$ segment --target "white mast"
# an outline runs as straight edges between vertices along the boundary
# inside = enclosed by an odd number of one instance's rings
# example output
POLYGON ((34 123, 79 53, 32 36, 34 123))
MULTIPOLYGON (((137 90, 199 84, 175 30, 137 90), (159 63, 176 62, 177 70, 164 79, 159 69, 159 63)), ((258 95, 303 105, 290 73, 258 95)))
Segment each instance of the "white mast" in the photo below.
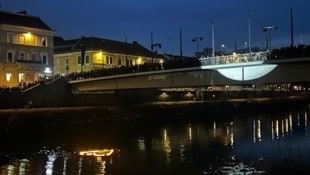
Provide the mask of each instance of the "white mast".
POLYGON ((248 21, 249 25, 248 23, 249 37, 249 42, 248 40, 249 44, 248 42, 249 51, 249 55, 251 59, 251 13, 249 13, 249 17, 248 21))
POLYGON ((215 48, 214 43, 214 19, 212 19, 212 57, 216 56, 215 55, 215 49, 214 46, 215 48))

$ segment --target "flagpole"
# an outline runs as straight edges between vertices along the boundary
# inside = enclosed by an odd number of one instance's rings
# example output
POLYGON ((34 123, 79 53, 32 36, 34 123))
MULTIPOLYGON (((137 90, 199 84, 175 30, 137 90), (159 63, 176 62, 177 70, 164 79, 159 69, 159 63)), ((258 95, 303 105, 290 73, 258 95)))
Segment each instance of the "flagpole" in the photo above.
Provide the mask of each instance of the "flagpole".
POLYGON ((215 49, 214 46, 215 48, 214 43, 214 19, 212 19, 212 57, 216 56, 215 55, 215 49))

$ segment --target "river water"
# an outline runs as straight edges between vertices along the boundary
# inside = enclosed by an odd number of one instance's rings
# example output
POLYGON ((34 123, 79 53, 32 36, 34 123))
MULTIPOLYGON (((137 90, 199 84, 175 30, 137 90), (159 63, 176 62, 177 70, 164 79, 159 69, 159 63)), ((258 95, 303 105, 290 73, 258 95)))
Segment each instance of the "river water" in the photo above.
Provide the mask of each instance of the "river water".
POLYGON ((82 175, 98 174, 102 175, 139 174, 189 174, 193 175, 214 174, 278 174, 282 172, 297 174, 310 173, 310 156, 309 105, 303 108, 289 111, 275 111, 266 113, 252 112, 220 116, 205 116, 191 120, 154 122, 150 121, 138 121, 116 122, 94 125, 88 125, 60 128, 50 128, 40 129, 36 128, 10 129, 1 131, 0 156, 0 175, 24 175, 28 174, 49 175, 53 174, 82 175), (111 155, 94 156, 80 155, 79 151, 104 150, 114 150, 111 155))

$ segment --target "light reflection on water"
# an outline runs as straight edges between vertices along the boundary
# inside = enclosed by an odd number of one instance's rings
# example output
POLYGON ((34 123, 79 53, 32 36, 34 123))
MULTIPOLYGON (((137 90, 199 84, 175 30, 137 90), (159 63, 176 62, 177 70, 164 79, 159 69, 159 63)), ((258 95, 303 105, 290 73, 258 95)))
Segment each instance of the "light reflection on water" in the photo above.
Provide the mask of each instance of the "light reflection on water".
MULTIPOLYGON (((308 170, 310 163, 310 140, 308 130, 308 122, 309 108, 284 114, 270 114, 247 116, 236 116, 226 120, 198 120, 185 123, 181 122, 158 124, 132 123, 82 127, 73 129, 67 128, 61 131, 48 131, 51 135, 48 142, 42 143, 41 150, 17 150, 23 154, 14 155, 14 151, 8 152, 0 149, 1 174, 13 175, 40 174, 50 175, 55 174, 80 174, 99 174, 103 175, 114 174, 170 174, 174 173, 182 174, 270 174, 277 171, 276 167, 292 163, 298 166, 290 168, 302 168, 308 170), (113 147, 120 151, 110 157, 93 157, 81 156, 76 153, 81 147, 89 149, 113 147), (59 136, 64 138, 59 140, 59 136)), ((42 142, 35 142, 39 147, 42 142)), ((26 147, 30 145, 20 145, 26 147)))

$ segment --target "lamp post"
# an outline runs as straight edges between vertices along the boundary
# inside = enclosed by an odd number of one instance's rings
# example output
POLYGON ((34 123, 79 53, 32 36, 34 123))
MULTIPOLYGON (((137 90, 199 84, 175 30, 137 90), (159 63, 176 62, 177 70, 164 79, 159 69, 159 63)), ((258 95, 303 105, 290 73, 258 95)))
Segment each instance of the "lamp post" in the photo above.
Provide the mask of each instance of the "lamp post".
MULTIPOLYGON (((160 49, 161 48, 161 44, 159 43, 155 43, 154 45, 153 40, 153 32, 151 32, 151 46, 152 56, 152 60, 151 60, 153 64, 153 58, 154 60, 153 56, 154 58, 154 48, 157 47, 160 49)), ((157 51, 156 49, 156 53, 157 55, 157 51)))
POLYGON ((223 44, 221 45, 222 51, 222 57, 224 54, 224 49, 225 45, 223 44))
POLYGON ((173 38, 168 36, 167 39, 171 41, 171 49, 172 49, 171 53, 173 58, 174 58, 174 51, 173 38))
POLYGON ((199 41, 202 41, 203 39, 203 37, 201 37, 197 36, 193 38, 192 41, 192 42, 196 42, 197 51, 196 54, 197 59, 198 57, 199 45, 199 41))
POLYGON ((273 31, 277 29, 277 27, 275 26, 265 26, 267 27, 263 27, 263 32, 268 32, 268 45, 269 59, 270 57, 271 43, 271 35, 270 37, 271 33, 270 35, 271 31, 273 31))

